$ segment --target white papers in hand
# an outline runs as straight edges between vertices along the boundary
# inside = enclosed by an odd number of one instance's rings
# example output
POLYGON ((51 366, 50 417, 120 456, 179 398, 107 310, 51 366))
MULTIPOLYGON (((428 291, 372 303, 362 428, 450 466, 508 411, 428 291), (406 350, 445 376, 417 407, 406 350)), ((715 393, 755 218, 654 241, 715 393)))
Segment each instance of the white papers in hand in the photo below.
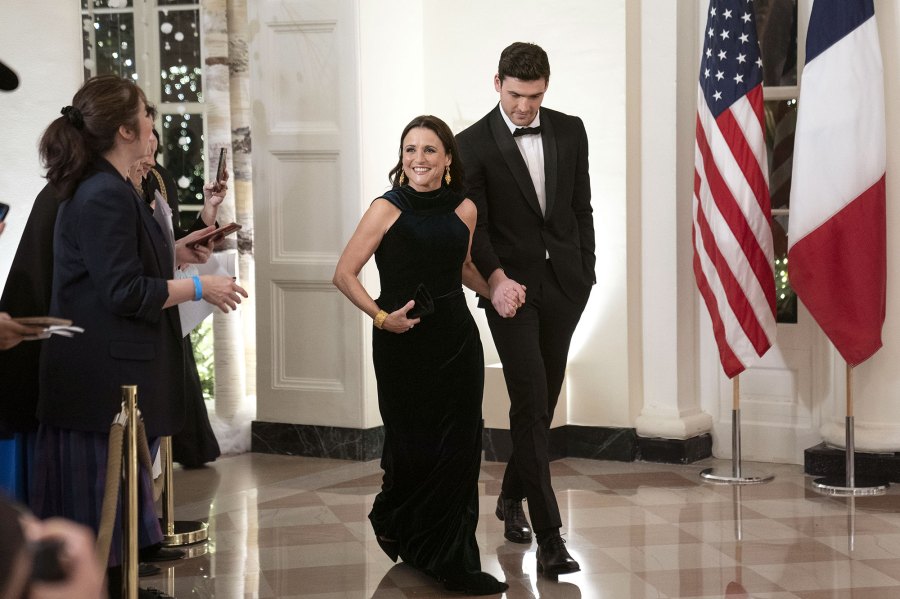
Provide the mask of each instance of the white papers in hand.
MULTIPOLYGON (((195 274, 202 275, 219 275, 231 277, 236 277, 236 253, 233 249, 213 254, 205 264, 191 265, 190 274, 180 275, 183 277, 195 274)), ((184 302, 178 305, 180 318, 182 326, 182 335, 186 336, 213 312, 214 306, 204 300, 184 302)))
POLYGON ((37 335, 24 337, 25 341, 46 339, 55 334, 66 337, 72 337, 76 333, 84 333, 84 328, 72 325, 52 325, 44 329, 43 332, 37 335))

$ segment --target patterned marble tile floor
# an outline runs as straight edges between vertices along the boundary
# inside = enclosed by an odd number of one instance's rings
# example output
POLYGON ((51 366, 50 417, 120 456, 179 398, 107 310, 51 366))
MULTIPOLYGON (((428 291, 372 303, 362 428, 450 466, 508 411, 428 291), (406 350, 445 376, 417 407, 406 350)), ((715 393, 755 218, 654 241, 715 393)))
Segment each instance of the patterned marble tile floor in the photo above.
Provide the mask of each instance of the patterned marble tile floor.
MULTIPOLYGON (((486 462, 482 465, 478 535, 483 569, 510 583, 507 598, 563 598, 892 599, 900 597, 900 488, 893 486, 886 496, 851 500, 821 496, 811 490, 800 466, 762 464, 753 466, 777 475, 770 484, 739 487, 704 484, 697 474, 706 466, 728 466, 729 462, 711 460, 688 466, 593 461, 569 458, 551 464, 570 552, 582 564, 582 572, 551 581, 536 574, 535 547, 506 542, 493 512, 504 464, 486 462)), ((380 484, 381 472, 377 461, 359 462, 246 453, 221 459, 205 469, 175 471, 176 518, 209 520, 210 542, 190 548, 194 557, 164 564, 161 576, 141 579, 142 586, 153 586, 181 598, 393 598, 453 596, 409 566, 391 563, 376 544, 366 517, 380 484)))

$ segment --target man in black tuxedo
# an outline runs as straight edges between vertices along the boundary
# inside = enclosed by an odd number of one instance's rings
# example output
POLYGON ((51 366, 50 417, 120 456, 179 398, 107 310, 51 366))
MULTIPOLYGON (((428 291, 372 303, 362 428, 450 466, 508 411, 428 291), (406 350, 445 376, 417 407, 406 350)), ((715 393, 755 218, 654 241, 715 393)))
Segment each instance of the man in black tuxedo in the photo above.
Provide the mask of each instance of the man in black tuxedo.
POLYGON ((506 469, 496 512, 505 523, 505 537, 513 542, 531 543, 532 532, 521 506, 526 497, 538 542, 537 570, 551 576, 580 570, 579 564, 569 555, 559 534, 562 522, 550 478, 548 447, 549 429, 564 378, 570 341, 595 281, 595 241, 590 194, 587 135, 581 119, 541 107, 550 76, 548 55, 538 45, 516 42, 502 51, 494 84, 501 97, 497 107, 456 137, 465 170, 468 196, 478 207, 478 218, 471 249, 473 262, 491 286, 491 298, 480 297, 500 357, 511 402, 510 417, 513 452, 506 469))

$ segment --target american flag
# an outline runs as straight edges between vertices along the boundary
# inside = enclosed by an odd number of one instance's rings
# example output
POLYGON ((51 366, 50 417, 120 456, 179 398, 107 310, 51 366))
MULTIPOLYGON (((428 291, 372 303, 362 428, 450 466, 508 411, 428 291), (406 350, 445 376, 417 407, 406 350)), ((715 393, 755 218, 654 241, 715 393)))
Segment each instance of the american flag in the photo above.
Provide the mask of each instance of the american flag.
POLYGON ((767 351, 775 339, 775 295, 770 201, 768 183, 763 106, 762 67, 752 6, 748 0, 711 0, 704 35, 705 41, 700 65, 697 115, 693 215, 694 271, 699 290, 708 308, 723 369, 729 378, 739 374, 767 351))

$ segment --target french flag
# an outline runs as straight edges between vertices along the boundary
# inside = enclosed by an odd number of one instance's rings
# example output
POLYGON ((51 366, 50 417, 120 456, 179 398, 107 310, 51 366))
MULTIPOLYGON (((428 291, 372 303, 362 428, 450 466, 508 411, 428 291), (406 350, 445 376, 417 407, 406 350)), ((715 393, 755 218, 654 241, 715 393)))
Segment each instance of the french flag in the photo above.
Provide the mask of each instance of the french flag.
POLYGON ((869 358, 882 346, 881 333, 885 317, 886 295, 886 238, 885 193, 886 148, 883 70, 873 0, 815 0, 810 18, 795 137, 789 223, 788 265, 790 282, 794 290, 847 363, 853 367, 869 358))

